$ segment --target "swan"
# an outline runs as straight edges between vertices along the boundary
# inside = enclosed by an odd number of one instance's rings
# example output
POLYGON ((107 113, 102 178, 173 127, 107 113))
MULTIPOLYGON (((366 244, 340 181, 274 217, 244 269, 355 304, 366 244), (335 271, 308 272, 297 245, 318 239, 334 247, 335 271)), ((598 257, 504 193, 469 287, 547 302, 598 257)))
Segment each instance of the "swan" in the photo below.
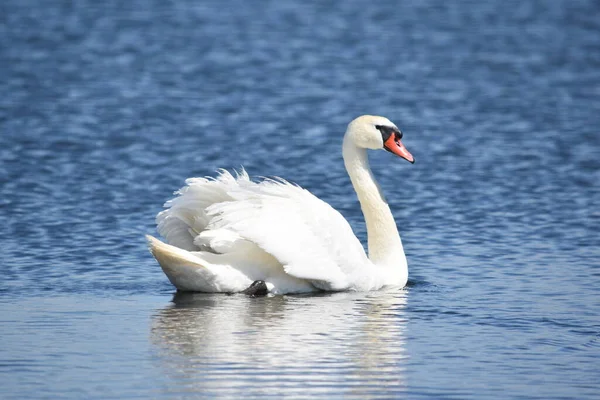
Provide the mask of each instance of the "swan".
POLYGON ((360 203, 367 227, 368 257, 349 224, 340 213, 308 191, 281 178, 265 179, 259 182, 251 181, 245 170, 232 174, 222 169, 216 178, 189 178, 186 184, 156 217, 157 229, 167 244, 147 234, 148 248, 172 284, 181 291, 241 293, 260 283, 268 293, 279 294, 319 291, 367 291, 390 287, 405 287, 408 277, 408 266, 400 236, 390 208, 369 167, 367 149, 384 149, 412 163, 414 158, 401 142, 403 134, 391 121, 384 117, 365 115, 350 121, 343 139, 343 160, 360 203))

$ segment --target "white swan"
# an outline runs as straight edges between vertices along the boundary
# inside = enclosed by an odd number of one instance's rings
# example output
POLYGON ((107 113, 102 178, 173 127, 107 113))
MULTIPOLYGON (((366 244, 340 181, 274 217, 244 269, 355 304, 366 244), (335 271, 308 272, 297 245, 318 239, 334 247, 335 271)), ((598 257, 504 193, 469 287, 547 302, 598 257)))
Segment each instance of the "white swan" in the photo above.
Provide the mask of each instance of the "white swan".
POLYGON ((242 292, 256 281, 264 281, 269 292, 277 294, 308 292, 319 290, 333 291, 352 290, 361 291, 376 290, 386 286, 404 287, 408 277, 407 263, 400 237, 391 211, 369 167, 366 149, 385 149, 413 163, 414 159, 401 142, 402 132, 385 117, 367 116, 356 117, 348 126, 343 141, 343 155, 345 166, 358 196, 367 226, 369 258, 347 222, 339 212, 304 189, 281 179, 266 179, 258 183, 252 182, 244 170, 235 177, 223 170, 217 178, 192 178, 177 192, 178 196, 164 204, 168 208, 157 215, 158 230, 169 244, 164 243, 153 237, 147 236, 150 250, 173 285, 183 291, 220 292, 242 292))

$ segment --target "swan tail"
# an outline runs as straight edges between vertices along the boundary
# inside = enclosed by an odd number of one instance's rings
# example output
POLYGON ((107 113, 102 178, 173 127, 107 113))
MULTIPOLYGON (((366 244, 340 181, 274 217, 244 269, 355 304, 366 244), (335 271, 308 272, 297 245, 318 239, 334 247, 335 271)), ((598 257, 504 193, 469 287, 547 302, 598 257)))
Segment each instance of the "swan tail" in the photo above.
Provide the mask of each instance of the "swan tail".
POLYGON ((184 264, 200 268, 203 267, 200 259, 192 254, 188 251, 179 248, 165 243, 150 235, 146 235, 149 249, 151 253, 159 263, 163 269, 172 265, 179 264, 184 264))
POLYGON ((190 252, 165 243, 150 235, 146 235, 150 252, 159 263, 163 271, 171 282, 177 289, 185 291, 194 291, 215 292, 212 283, 214 280, 214 275, 207 264, 199 257, 190 252))

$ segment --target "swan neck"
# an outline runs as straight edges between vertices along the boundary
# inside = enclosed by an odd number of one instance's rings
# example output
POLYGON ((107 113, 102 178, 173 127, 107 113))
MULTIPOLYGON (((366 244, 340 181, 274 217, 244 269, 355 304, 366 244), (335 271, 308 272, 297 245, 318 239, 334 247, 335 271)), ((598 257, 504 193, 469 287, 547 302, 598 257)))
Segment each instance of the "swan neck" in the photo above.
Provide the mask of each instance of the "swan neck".
POLYGON ((344 139, 343 151, 344 163, 358 197, 365 220, 368 239, 368 252, 369 258, 375 265, 406 269, 407 264, 402 244, 396 224, 388 204, 381 190, 374 177, 370 168, 366 149, 357 147, 347 135, 344 139))

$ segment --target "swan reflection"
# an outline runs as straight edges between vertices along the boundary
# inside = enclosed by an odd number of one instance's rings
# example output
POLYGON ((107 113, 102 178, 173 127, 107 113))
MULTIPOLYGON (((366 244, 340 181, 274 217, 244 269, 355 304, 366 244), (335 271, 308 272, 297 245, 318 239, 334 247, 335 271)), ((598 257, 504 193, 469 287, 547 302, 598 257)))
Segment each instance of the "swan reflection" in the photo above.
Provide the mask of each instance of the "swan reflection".
POLYGON ((352 395, 401 392, 404 386, 403 369, 405 354, 404 345, 406 290, 390 292, 344 293, 304 296, 282 296, 255 298, 237 295, 177 293, 169 306, 157 312, 152 321, 151 340, 158 350, 160 367, 169 378, 169 392, 174 390, 211 395, 230 395, 234 397, 260 393, 303 394, 334 393, 352 395))

